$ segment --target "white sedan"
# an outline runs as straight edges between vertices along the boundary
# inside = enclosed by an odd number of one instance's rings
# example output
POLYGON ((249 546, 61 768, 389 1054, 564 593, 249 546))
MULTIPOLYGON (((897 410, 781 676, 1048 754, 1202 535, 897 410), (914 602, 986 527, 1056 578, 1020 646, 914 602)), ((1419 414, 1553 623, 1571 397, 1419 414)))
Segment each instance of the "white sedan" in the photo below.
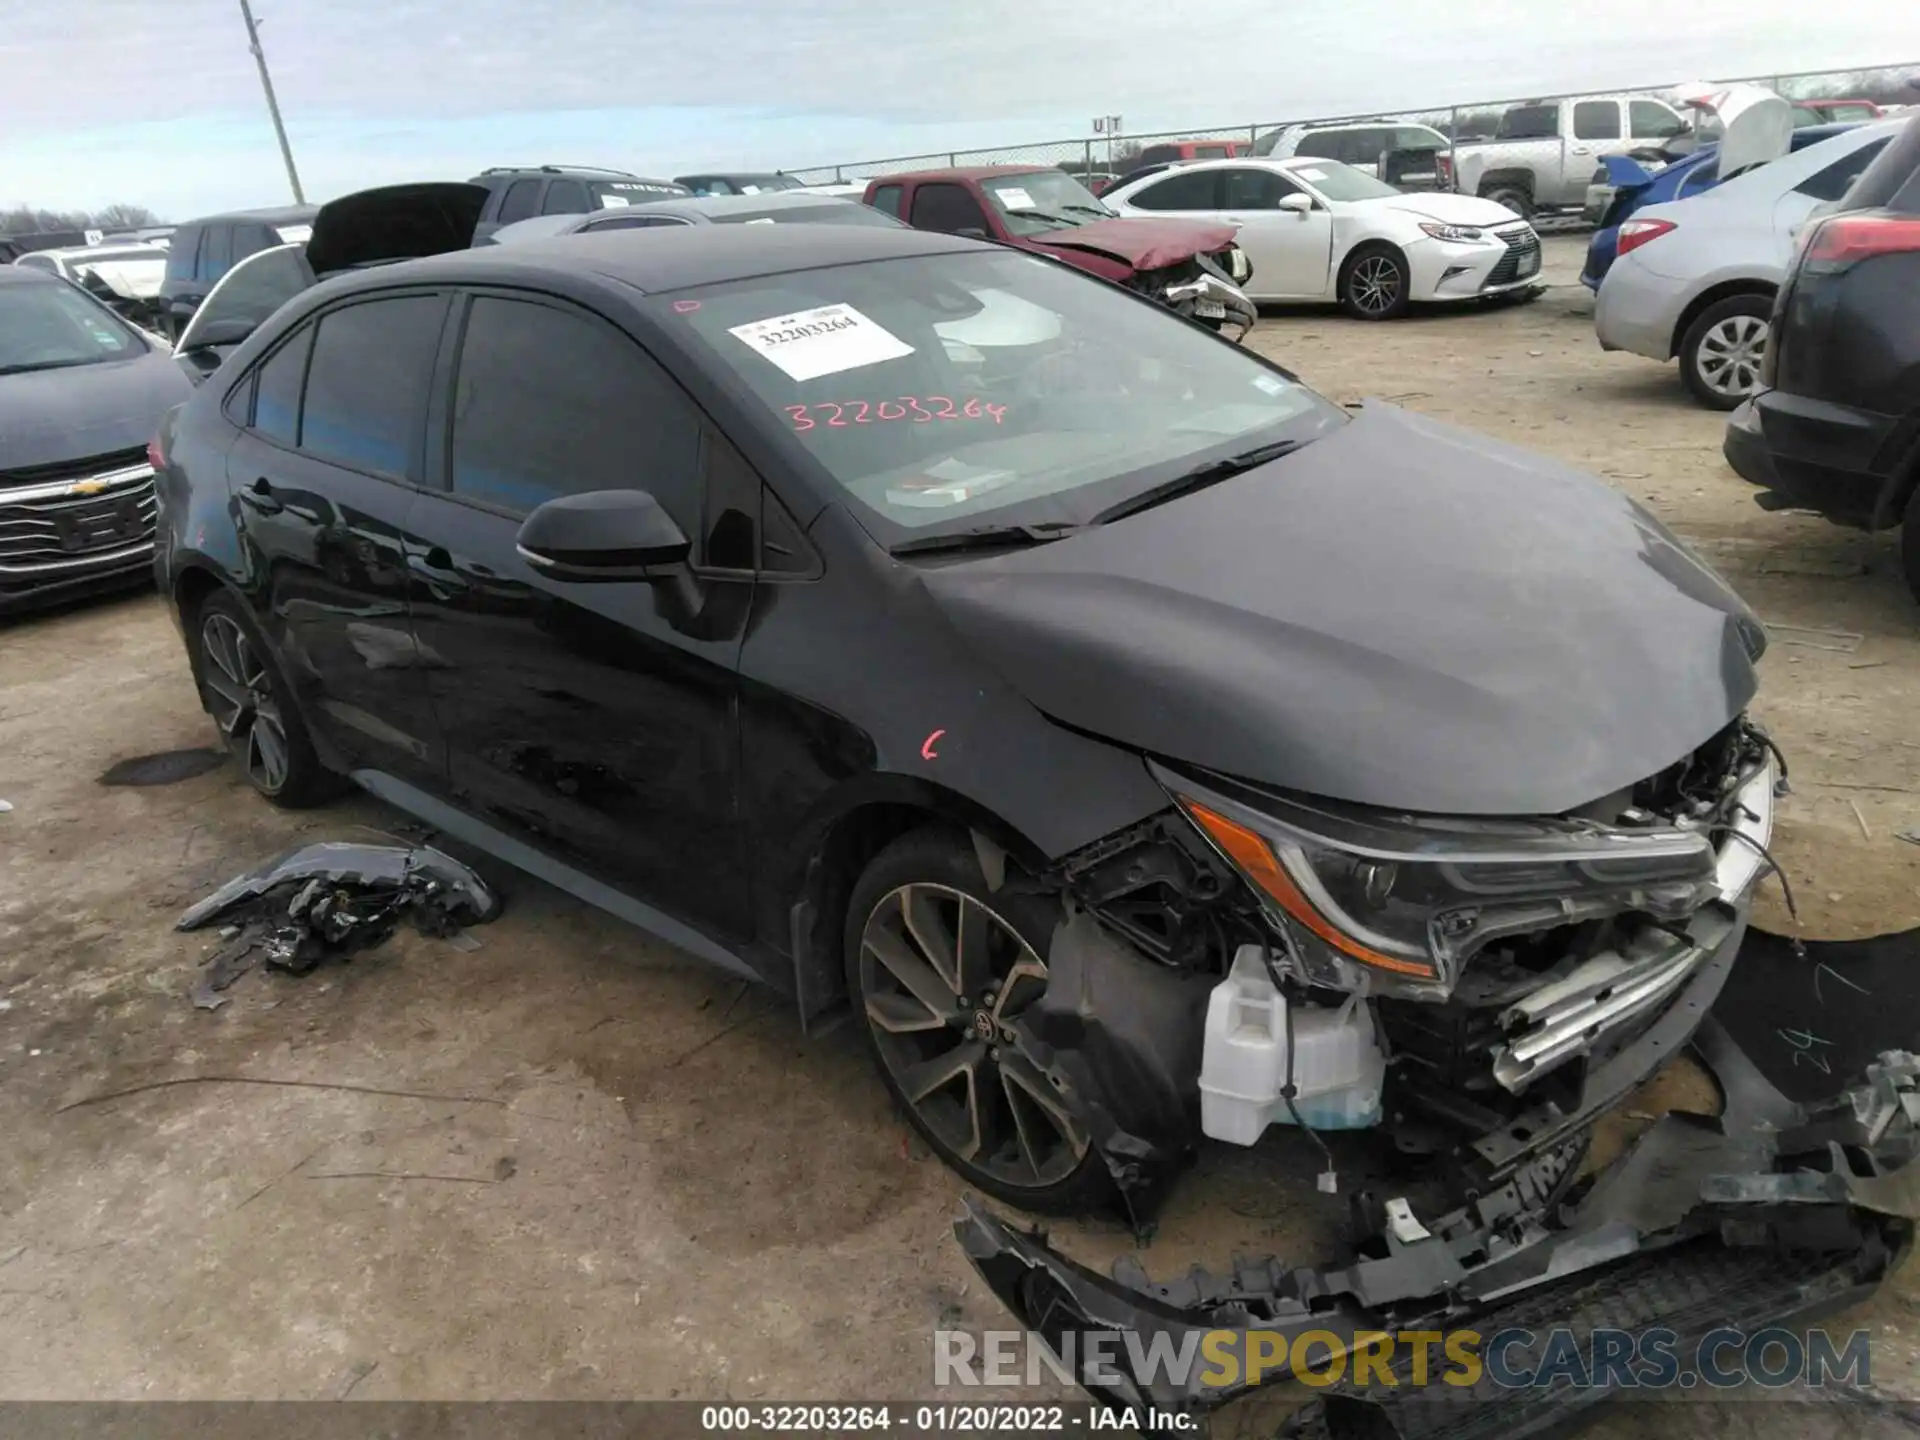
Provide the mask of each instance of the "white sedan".
POLYGON ((1404 193, 1342 162, 1296 158, 1283 160, 1238 159, 1185 164, 1157 171, 1103 194, 1102 201, 1119 214, 1144 217, 1182 215, 1238 225, 1237 243, 1253 264, 1247 294, 1258 301, 1337 301, 1356 318, 1375 320, 1401 316, 1410 303, 1475 299, 1538 289, 1541 245, 1531 225, 1492 201, 1449 193, 1404 193))

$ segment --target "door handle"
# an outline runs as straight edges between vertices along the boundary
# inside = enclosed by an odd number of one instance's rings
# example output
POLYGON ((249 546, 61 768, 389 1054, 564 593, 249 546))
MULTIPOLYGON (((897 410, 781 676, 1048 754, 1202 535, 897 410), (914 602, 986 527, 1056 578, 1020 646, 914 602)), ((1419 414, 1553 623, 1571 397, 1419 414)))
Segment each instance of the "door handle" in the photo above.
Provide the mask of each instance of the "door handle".
POLYGON ((265 476, 256 478, 242 493, 240 499, 263 514, 278 514, 286 508, 284 503, 275 496, 273 486, 265 476))

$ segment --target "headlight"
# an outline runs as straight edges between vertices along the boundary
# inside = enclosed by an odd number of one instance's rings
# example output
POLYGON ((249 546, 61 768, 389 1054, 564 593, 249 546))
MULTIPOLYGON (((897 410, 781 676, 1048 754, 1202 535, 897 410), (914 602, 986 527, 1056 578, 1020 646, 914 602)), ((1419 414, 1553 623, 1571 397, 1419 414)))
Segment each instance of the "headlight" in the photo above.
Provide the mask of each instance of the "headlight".
POLYGON ((1340 989, 1411 994, 1431 998, 1450 993, 1463 961, 1493 939, 1629 910, 1680 920, 1717 895, 1715 847, 1705 830, 1658 825, 1632 829, 1576 819, 1483 820, 1397 815, 1265 793, 1230 793, 1224 780, 1201 784, 1156 766, 1156 774, 1194 824, 1254 887, 1275 924, 1292 938, 1307 981, 1340 989))
POLYGON ((1421 222, 1418 227, 1430 237, 1444 241, 1457 242, 1472 242, 1482 240, 1484 233, 1480 228, 1453 225, 1441 223, 1421 222))

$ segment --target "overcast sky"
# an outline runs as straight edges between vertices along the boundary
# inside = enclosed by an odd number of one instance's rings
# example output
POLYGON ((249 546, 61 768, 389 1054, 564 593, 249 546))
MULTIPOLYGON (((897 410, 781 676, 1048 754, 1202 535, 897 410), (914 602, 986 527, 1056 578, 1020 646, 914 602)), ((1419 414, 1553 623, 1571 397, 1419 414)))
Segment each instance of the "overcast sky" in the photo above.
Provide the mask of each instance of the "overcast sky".
MULTIPOLYGON (((1181 129, 1549 93, 1920 60, 1920 4, 1898 0, 1591 0, 1584 5, 1502 0, 1443 7, 1421 0, 1261 0, 1201 8, 1146 0, 967 0, 945 7, 880 0, 257 0, 262 36, 309 199, 402 179, 463 178, 486 165, 563 160, 669 175, 700 167, 772 168, 1087 135, 1091 116, 1119 112, 1130 130, 1181 129)), ((86 208, 118 200, 144 203, 171 219, 289 197, 235 0, 0 0, 0 202, 86 208)))

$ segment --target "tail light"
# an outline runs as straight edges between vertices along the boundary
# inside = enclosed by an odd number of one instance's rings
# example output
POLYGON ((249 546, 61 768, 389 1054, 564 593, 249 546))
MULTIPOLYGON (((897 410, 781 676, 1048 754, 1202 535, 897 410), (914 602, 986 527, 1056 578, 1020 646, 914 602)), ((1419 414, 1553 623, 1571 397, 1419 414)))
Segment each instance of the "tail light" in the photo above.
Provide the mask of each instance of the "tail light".
POLYGON ((1837 216, 1826 219, 1810 232, 1803 242, 1806 262, 1834 269, 1844 269, 1858 262, 1885 254, 1920 251, 1920 218, 1884 215, 1863 214, 1837 216))
POLYGON ((148 441, 146 448, 146 457, 148 463, 156 473, 164 469, 165 463, 165 454, 159 437, 157 435, 148 441))
POLYGON ((1629 219, 1619 225, 1616 258, 1622 257, 1677 228, 1675 222, 1657 219, 1629 219))
POLYGON ((1440 189, 1448 191, 1455 189, 1453 162, 1451 156, 1442 152, 1436 152, 1435 158, 1437 179, 1440 189))

